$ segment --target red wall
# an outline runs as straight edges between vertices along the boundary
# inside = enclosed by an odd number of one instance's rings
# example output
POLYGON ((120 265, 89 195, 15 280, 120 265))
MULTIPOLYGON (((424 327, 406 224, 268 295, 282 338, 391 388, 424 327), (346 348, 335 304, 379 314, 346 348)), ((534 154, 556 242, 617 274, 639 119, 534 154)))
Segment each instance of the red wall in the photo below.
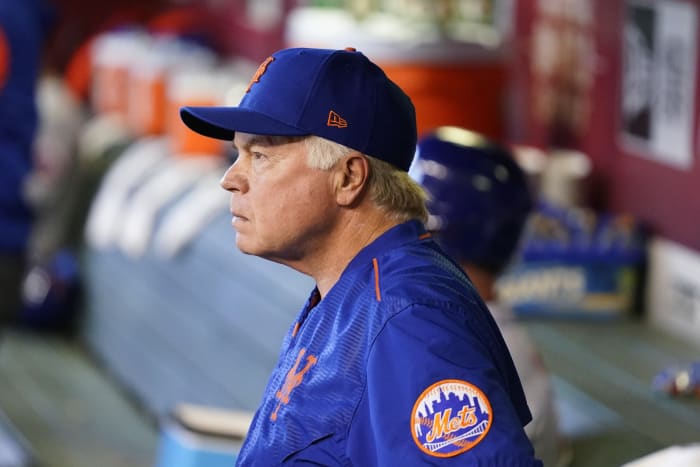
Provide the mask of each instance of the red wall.
POLYGON ((70 60, 77 49, 91 36, 107 29, 127 24, 134 24, 143 23, 159 12, 165 9, 169 2, 165 0, 107 0, 96 2, 92 0, 53 0, 55 15, 55 20, 51 34, 46 46, 46 62, 48 67, 56 69, 63 69, 70 60))
POLYGON ((239 56, 247 58, 255 62, 260 62, 276 51, 284 47, 284 36, 286 15, 293 7, 300 3, 299 0, 285 0, 281 2, 283 10, 278 21, 268 25, 252 25, 247 12, 251 0, 227 0, 209 7, 212 27, 212 33, 219 48, 223 53, 233 56, 239 56))
MULTIPOLYGON (((593 163, 591 204, 602 209, 632 213, 646 223, 655 233, 700 251, 700 165, 698 159, 697 129, 699 101, 697 64, 696 72, 692 129, 692 162, 689 168, 681 169, 648 158, 621 142, 622 119, 621 106, 623 36, 626 1, 620 0, 578 0, 590 6, 591 21, 578 21, 541 11, 536 0, 520 0, 516 14, 516 36, 512 66, 512 98, 510 102, 510 134, 514 142, 534 145, 546 148, 557 146, 579 149, 587 153, 593 163), (543 24, 558 32, 547 41, 550 45, 567 43, 566 37, 577 36, 581 43, 590 45, 593 53, 587 54, 574 47, 573 57, 560 59, 561 70, 545 73, 534 71, 533 64, 537 62, 536 31, 543 24), (556 101, 544 115, 542 110, 552 89, 559 90, 550 102, 556 101), (579 115, 572 124, 570 115, 579 115), (559 108, 558 115, 551 107, 559 108)), ((687 4, 695 5, 700 12, 700 0, 685 0, 687 4)), ((658 0, 650 4, 663 4, 665 0, 658 0)))

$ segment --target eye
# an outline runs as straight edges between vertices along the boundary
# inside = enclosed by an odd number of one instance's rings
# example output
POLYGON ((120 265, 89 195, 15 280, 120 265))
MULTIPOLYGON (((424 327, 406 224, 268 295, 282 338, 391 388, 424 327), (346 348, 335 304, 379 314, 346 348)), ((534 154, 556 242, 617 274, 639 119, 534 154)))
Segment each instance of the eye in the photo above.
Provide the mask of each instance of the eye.
POLYGON ((257 161, 259 160, 263 160, 268 158, 268 156, 260 152, 253 152, 251 153, 252 159, 257 161))

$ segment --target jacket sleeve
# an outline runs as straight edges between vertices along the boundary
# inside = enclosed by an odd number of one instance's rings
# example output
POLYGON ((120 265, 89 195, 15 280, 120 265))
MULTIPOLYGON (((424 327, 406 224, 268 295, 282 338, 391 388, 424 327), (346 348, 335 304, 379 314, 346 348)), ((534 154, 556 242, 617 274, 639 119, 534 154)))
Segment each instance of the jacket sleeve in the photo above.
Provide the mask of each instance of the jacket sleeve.
MULTIPOLYGON (((502 375, 493 361, 493 349, 486 348, 489 341, 479 337, 479 323, 471 320, 464 309, 421 305, 411 305, 390 319, 376 338, 368 357, 366 388, 348 432, 348 455, 353 465, 374 466, 450 465, 491 466, 541 466, 525 433, 508 391, 507 380, 514 375, 502 375)), ((508 352, 505 346, 497 351, 508 352)))

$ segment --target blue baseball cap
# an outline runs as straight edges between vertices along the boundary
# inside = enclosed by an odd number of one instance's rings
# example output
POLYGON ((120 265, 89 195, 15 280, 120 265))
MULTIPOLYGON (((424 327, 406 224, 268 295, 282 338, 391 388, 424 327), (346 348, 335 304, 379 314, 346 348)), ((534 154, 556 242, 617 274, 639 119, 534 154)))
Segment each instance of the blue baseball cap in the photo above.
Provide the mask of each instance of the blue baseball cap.
POLYGON ((253 77, 244 96, 237 107, 184 107, 180 109, 181 119, 190 129, 205 136, 232 141, 236 131, 262 135, 295 136, 315 135, 339 143, 408 171, 415 153, 417 137, 415 110, 410 98, 375 64, 364 55, 351 48, 340 50, 305 48, 290 48, 276 52, 261 64, 253 77))

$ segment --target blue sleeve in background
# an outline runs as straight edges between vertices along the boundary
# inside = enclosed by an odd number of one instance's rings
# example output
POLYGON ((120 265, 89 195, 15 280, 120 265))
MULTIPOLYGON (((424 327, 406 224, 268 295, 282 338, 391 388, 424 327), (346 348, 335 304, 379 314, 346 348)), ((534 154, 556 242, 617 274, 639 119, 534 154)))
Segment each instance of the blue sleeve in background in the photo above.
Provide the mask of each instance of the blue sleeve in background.
POLYGON ((42 46, 50 21, 50 10, 44 0, 0 0, 0 252, 17 252, 25 249, 30 232, 32 214, 23 194, 24 181, 32 168, 32 149, 38 121, 36 105, 36 89, 40 68, 42 46))

